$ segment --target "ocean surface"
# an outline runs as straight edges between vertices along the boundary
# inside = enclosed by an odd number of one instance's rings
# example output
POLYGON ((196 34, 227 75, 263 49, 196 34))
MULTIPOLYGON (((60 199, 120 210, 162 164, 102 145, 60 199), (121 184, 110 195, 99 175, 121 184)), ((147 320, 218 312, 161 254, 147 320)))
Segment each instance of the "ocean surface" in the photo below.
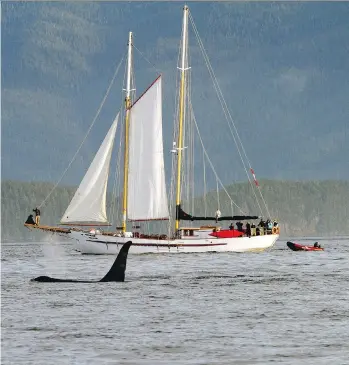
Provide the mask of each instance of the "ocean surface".
MULTIPOLYGON (((349 238, 342 237, 330 239, 317 239, 326 250, 322 252, 294 252, 286 248, 286 240, 279 240, 273 248, 263 253, 159 254, 129 255, 125 283, 30 283, 31 278, 41 275, 48 275, 62 278, 101 279, 115 260, 110 256, 86 256, 73 251, 71 245, 54 242, 2 244, 2 300, 1 304, 2 338, 1 364, 47 365, 52 364, 262 364, 349 364, 349 238)), ((313 243, 313 239, 303 239, 293 241, 313 243)))

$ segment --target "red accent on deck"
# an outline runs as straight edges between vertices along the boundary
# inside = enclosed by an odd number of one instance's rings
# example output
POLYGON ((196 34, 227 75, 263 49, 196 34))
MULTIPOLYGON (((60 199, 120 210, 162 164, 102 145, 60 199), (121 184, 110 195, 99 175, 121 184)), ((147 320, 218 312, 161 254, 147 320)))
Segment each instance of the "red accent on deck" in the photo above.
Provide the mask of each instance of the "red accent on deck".
POLYGON ((221 230, 217 232, 213 232, 208 235, 218 238, 227 238, 240 237, 244 235, 244 232, 240 232, 240 231, 233 229, 235 230, 221 230))

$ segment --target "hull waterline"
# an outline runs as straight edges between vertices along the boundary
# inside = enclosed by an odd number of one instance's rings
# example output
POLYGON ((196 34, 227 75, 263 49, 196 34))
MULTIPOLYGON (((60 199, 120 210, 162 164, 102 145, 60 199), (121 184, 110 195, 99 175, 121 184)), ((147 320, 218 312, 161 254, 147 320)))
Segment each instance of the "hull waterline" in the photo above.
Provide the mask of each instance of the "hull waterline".
POLYGON ((170 240, 163 240, 136 238, 118 237, 99 235, 91 235, 87 233, 79 232, 71 232, 70 236, 73 240, 74 248, 84 254, 109 254, 114 255, 118 253, 123 244, 130 240, 132 241, 132 245, 130 249, 130 254, 145 253, 182 253, 219 252, 239 252, 262 251, 274 245, 279 236, 275 234, 261 236, 229 238, 222 239, 212 238, 190 238, 170 240))

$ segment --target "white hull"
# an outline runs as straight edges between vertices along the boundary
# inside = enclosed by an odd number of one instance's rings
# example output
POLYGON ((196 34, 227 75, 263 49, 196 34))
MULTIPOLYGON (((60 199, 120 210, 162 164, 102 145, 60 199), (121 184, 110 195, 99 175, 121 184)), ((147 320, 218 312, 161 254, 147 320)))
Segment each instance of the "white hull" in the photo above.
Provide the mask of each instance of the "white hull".
POLYGON ((279 236, 278 234, 248 237, 220 238, 202 238, 198 237, 169 240, 162 240, 138 238, 115 237, 98 234, 94 236, 87 233, 79 232, 72 232, 68 235, 75 241, 74 245, 77 250, 84 254, 107 254, 116 255, 124 243, 131 240, 133 244, 130 249, 130 253, 140 254, 141 253, 178 253, 182 252, 187 253, 214 252, 235 252, 262 251, 274 245, 279 236))

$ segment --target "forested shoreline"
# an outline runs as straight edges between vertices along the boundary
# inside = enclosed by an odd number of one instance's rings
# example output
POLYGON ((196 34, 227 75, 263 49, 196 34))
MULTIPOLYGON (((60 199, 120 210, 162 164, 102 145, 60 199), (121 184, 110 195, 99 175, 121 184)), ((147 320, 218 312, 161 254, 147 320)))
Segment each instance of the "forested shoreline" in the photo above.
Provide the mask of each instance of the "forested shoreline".
MULTIPOLYGON (((280 221, 282 236, 326 236, 345 235, 349 234, 349 181, 289 181, 265 180, 260 182, 263 195, 268 204, 270 218, 280 221)), ((41 232, 31 232, 22 225, 35 206, 39 205, 47 196, 53 187, 53 183, 37 182, 2 181, 1 192, 1 242, 8 242, 29 241, 39 239, 43 237, 41 232)), ((55 189, 47 202, 42 208, 42 224, 55 225, 59 222, 77 187, 63 186, 55 189)), ((247 214, 261 214, 255 211, 255 198, 248 183, 239 183, 225 187, 234 200, 247 214)), ((217 195, 215 191, 207 194, 205 201, 202 197, 195 198, 193 203, 182 205, 186 208, 193 206, 196 214, 204 214, 205 206, 210 216, 217 209, 217 195)), ((222 213, 231 213, 231 204, 224 192, 220 192, 219 199, 222 213)), ((116 199, 108 199, 110 205, 116 199)), ((113 222, 114 228, 119 222, 113 222)), ((112 206, 107 206, 109 211, 112 206)))

